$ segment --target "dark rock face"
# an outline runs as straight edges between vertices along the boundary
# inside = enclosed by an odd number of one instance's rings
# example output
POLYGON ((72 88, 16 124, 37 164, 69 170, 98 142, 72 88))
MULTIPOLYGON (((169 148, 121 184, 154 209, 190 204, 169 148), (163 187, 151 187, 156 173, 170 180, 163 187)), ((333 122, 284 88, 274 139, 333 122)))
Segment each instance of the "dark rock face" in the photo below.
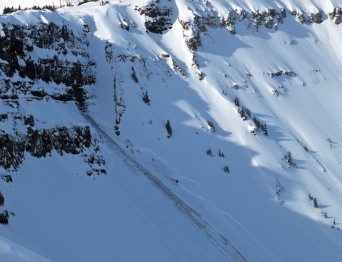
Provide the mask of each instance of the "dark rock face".
POLYGON ((18 72, 21 77, 28 77, 33 80, 40 79, 46 82, 53 81, 57 83, 63 83, 69 86, 76 85, 81 86, 85 84, 92 84, 96 81, 87 69, 95 66, 94 62, 90 60, 87 64, 83 64, 79 61, 75 62, 60 59, 70 52, 77 58, 90 58, 86 51, 77 49, 77 46, 82 46, 84 50, 89 44, 85 36, 77 37, 64 24, 61 28, 53 23, 48 24, 40 24, 27 26, 11 24, 1 24, 2 32, 0 39, 0 57, 2 60, 0 64, 0 68, 8 77, 12 77, 15 72, 18 72), (57 54, 50 58, 44 57, 39 58, 38 61, 32 61, 31 54, 36 48, 54 50, 57 54), (73 76, 74 81, 70 83, 70 76, 73 76))
MULTIPOLYGON (((41 122, 38 115, 22 115, 20 108, 21 103, 29 103, 34 100, 55 101, 59 103, 75 103, 79 110, 86 110, 87 94, 85 87, 94 84, 96 80, 95 73, 96 63, 89 59, 87 33, 87 29, 76 36, 66 25, 58 26, 54 23, 29 25, 1 24, 0 47, 0 102, 4 106, 2 110, 9 113, 0 114, 0 124, 6 124, 4 129, 0 125, 0 166, 8 172, 17 171, 25 159, 25 155, 29 154, 35 158, 49 157, 54 150, 60 155, 67 154, 79 155, 82 161, 86 162, 89 167, 87 174, 105 174, 106 170, 101 167, 106 163, 99 151, 98 140, 92 134, 89 126, 66 126, 62 124, 51 128, 35 127, 41 122), (12 78, 17 73, 16 81, 12 78), (17 126, 22 126, 18 130, 17 126)), ((7 182, 11 182, 13 178, 9 175, 2 175, 1 178, 7 182)))
POLYGON ((18 139, 7 134, 1 134, 0 137, 0 166, 1 166, 5 169, 9 170, 10 169, 14 169, 16 170, 21 164, 24 158, 25 144, 23 143, 18 139))
MULTIPOLYGON (((75 126, 69 127, 61 126, 49 129, 35 129, 31 127, 27 127, 27 133, 19 133, 16 135, 10 135, 5 133, 0 135, 0 166, 9 172, 18 170, 25 159, 25 154, 29 153, 32 156, 38 158, 47 157, 51 156, 52 151, 56 151, 60 155, 67 154, 80 155, 89 166, 89 170, 87 171, 87 175, 96 174, 106 174, 106 170, 101 167, 105 165, 105 160, 99 151, 98 141, 91 133, 89 126, 75 126)), ((8 175, 2 175, 1 178, 7 182, 12 182, 12 177, 8 175)))
POLYGON ((2 33, 0 37, 0 75, 2 79, 0 82, 0 98, 14 100, 18 99, 18 95, 22 93, 26 95, 30 94, 36 99, 42 99, 46 97, 62 101, 76 101, 79 107, 85 109, 86 93, 83 86, 95 84, 96 80, 95 71, 96 65, 94 61, 90 60, 87 51, 89 43, 86 37, 86 29, 80 36, 76 36, 66 25, 58 26, 53 23, 45 24, 28 25, 4 24, 1 25, 2 33), (49 94, 42 90, 37 90, 37 84, 39 80, 48 83, 53 82, 57 84, 62 84, 67 87, 63 93, 55 93, 49 94), (30 79, 31 81, 26 80, 13 82, 9 79, 16 73, 23 79, 30 79), (53 56, 41 55, 38 49, 48 49, 53 56), (65 58, 68 53, 75 58, 72 62, 65 58), (38 59, 31 59, 38 54, 38 59))
POLYGON ((64 152, 71 154, 80 154, 85 148, 89 148, 91 144, 91 138, 90 129, 88 126, 82 127, 78 126, 74 126, 70 128, 64 126, 50 129, 35 130, 29 126, 28 131, 25 137, 25 151, 38 158, 43 157, 50 155, 52 150, 56 150, 62 156, 64 152))
POLYGON ((146 19, 145 24, 146 30, 153 33, 160 34, 161 34, 171 28, 172 28, 172 22, 170 18, 172 14, 172 10, 170 7, 164 6, 159 3, 159 1, 155 1, 155 2, 149 4, 143 7, 137 8, 136 8, 140 13, 140 15, 144 15, 146 19))
POLYGON ((89 126, 75 126, 68 128, 64 126, 47 129, 35 129, 29 126, 26 134, 20 133, 16 136, 10 135, 5 133, 0 135, 0 166, 7 170, 17 170, 24 160, 25 151, 33 156, 38 158, 50 156, 52 151, 55 150, 58 154, 62 155, 65 153, 77 155, 79 154, 83 154, 85 150, 90 148, 92 146, 96 146, 96 141, 92 136, 89 126))

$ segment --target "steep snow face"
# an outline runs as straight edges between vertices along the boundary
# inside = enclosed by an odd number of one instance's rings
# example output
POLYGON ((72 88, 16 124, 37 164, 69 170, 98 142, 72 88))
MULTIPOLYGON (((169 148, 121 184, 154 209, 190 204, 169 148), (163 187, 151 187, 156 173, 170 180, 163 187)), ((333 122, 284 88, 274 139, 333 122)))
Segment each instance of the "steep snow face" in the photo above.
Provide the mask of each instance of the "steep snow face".
POLYGON ((17 244, 2 237, 0 237, 0 259, 3 261, 13 262, 24 261, 48 262, 49 260, 31 251, 24 248, 17 244))
POLYGON ((6 160, 13 159, 11 152, 20 152, 18 162, 3 161, 1 191, 5 199, 1 212, 9 212, 9 224, 1 228, 1 235, 53 261, 135 260, 206 261, 244 260, 265 261, 339 261, 341 256, 342 178, 339 171, 342 155, 340 85, 342 78, 338 70, 342 65, 340 10, 337 1, 190 1, 170 1, 92 2, 51 12, 25 11, 1 17, 3 41, 23 43, 22 48, 8 48, 5 43, 1 55, 1 108, 2 152, 6 160), (22 27, 24 34, 16 33, 14 39, 9 38, 11 30, 21 31, 12 24, 22 27), (227 249, 215 240, 218 235, 227 240, 227 249), (31 32, 45 32, 39 38, 31 32))

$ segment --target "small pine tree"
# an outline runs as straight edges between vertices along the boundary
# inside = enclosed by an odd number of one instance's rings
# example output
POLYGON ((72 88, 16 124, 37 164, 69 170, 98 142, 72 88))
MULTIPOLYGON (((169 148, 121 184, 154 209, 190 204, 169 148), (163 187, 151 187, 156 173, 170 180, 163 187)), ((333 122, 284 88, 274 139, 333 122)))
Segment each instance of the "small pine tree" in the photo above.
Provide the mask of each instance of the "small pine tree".
POLYGON ((264 135, 268 136, 268 129, 266 125, 267 124, 261 124, 261 129, 264 135))
POLYGON ((219 157, 220 157, 224 158, 225 156, 223 152, 219 149, 219 154, 218 152, 219 157))
POLYGON ((216 132, 216 130, 214 124, 211 120, 207 120, 207 121, 210 131, 215 132, 216 132))
POLYGON ((149 105, 150 105, 150 100, 148 94, 148 93, 146 90, 143 94, 143 102, 149 105))
POLYGON ((169 120, 168 119, 165 125, 165 126, 168 136, 166 137, 170 138, 172 135, 172 131, 173 133, 171 125, 169 120))
POLYGON ((114 126, 115 132, 115 134, 118 136, 120 136, 120 133, 119 126, 117 125, 114 126))
POLYGON ((3 211, 5 212, 0 213, 0 224, 6 225, 10 222, 8 221, 9 215, 7 210, 3 211))
POLYGON ((132 71, 131 76, 132 80, 136 83, 138 83, 138 78, 137 78, 135 70, 133 66, 131 68, 132 71))
POLYGON ((250 118, 251 116, 251 111, 247 108, 245 108, 246 115, 250 118))
POLYGON ((235 97, 233 101, 236 106, 239 107, 240 106, 240 102, 238 97, 235 97))
POLYGON ((5 200, 3 195, 0 191, 0 206, 3 206, 4 204, 4 200, 5 200))
POLYGON ((206 155, 213 157, 213 153, 211 148, 207 149, 206 153, 208 154, 206 155))
POLYGON ((239 107, 238 112, 239 112, 241 117, 244 121, 248 119, 249 117, 250 119, 251 114, 250 110, 248 108, 244 107, 240 108, 239 107))
POLYGON ((230 173, 230 170, 228 166, 227 165, 225 166, 224 167, 223 169, 225 173, 230 173))
POLYGON ((318 208, 318 205, 317 198, 313 198, 313 204, 315 208, 318 208))
POLYGON ((259 129, 261 125, 260 121, 254 116, 253 119, 253 121, 257 129, 259 129))
POLYGON ((287 163, 290 167, 291 166, 295 167, 295 163, 293 161, 292 157, 291 152, 287 152, 287 154, 285 154, 284 159, 287 163))

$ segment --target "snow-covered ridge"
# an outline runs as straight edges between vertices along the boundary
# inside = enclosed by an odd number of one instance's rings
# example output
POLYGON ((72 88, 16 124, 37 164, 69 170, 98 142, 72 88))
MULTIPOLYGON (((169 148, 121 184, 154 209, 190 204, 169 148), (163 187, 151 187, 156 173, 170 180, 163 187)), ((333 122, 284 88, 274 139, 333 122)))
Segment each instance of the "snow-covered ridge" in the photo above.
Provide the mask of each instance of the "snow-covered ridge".
MULTIPOLYGON (((286 0, 272 1, 268 0, 252 1, 248 0, 230 1, 214 0, 212 1, 207 1, 207 3, 211 3, 216 6, 220 6, 219 10, 220 9, 228 8, 229 9, 233 9, 240 8, 252 11, 267 9, 272 8, 286 8, 290 10, 300 9, 309 11, 321 9, 327 12, 331 11, 335 7, 337 7, 341 4, 339 0, 296 0, 286 0)), ((49 5, 60 6, 77 5, 88 1, 76 0, 35 0, 37 1, 30 0, 23 2, 19 0, 2 0, 0 7, 2 9, 5 7, 12 7, 16 8, 20 6, 23 8, 28 8, 34 6, 42 6, 49 5)), ((128 4, 132 3, 137 4, 146 3, 146 0, 141 1, 122 1, 123 3, 128 4)), ((107 2, 114 3, 118 3, 118 0, 111 0, 107 2)), ((106 2, 108 1, 97 1, 97 3, 106 2)), ((193 1, 196 2, 201 2, 199 1, 193 1)))
POLYGON ((1 235, 53 261, 137 260, 156 261, 223 261, 234 258, 222 250, 235 250, 235 260, 268 261, 339 261, 342 253, 340 245, 342 216, 340 205, 342 198, 342 178, 339 171, 342 155, 340 85, 342 79, 338 71, 342 64, 340 12, 338 1, 178 1, 100 1, 62 8, 55 11, 20 11, 1 16, 0 85, 1 112, 0 117, 1 193, 3 198, 0 213, 7 215, 9 224, 1 227, 1 235))

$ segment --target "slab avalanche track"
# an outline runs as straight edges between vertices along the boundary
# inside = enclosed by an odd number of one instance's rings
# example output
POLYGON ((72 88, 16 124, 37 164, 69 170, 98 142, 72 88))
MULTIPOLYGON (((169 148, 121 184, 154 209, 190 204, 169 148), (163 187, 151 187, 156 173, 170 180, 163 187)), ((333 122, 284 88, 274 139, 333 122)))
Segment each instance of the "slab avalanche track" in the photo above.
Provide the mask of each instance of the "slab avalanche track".
POLYGON ((87 121, 92 126, 105 142, 118 156, 124 160, 125 164, 135 171, 145 176, 150 181, 152 185, 159 189, 169 200, 171 200, 178 210, 197 228, 226 256, 229 261, 248 261, 241 252, 231 244, 229 240, 219 232, 205 220, 204 220, 200 214, 180 198, 168 187, 159 179, 149 171, 115 142, 98 124, 87 112, 82 112, 82 114, 87 121))

